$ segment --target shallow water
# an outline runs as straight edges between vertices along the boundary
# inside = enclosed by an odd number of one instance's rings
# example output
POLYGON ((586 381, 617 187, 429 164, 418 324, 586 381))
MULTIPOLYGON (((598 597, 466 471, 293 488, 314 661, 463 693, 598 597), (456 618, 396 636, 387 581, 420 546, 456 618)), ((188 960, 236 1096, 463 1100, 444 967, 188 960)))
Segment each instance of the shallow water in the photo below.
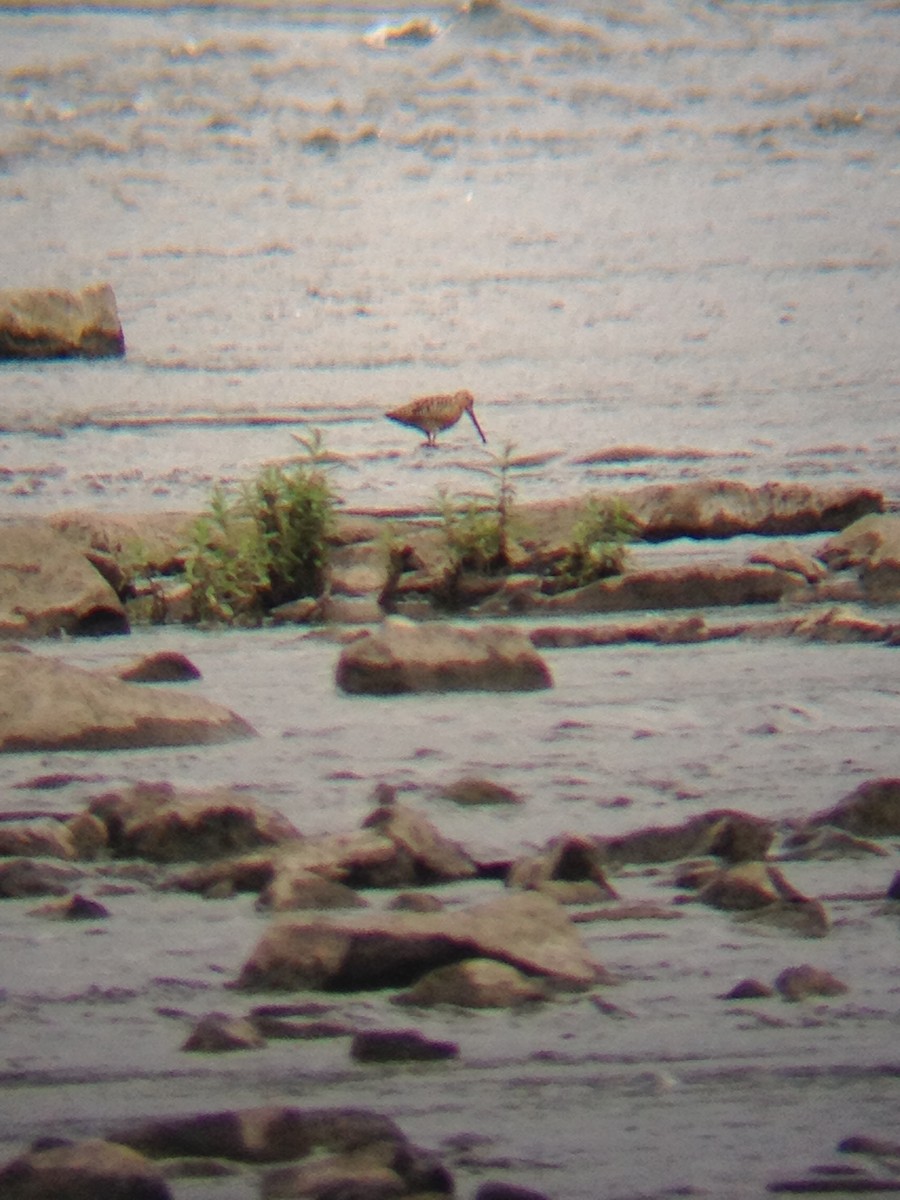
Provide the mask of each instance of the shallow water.
MULTIPOLYGON (((324 429, 338 491, 349 506, 415 508, 440 490, 484 487, 491 454, 515 442, 521 499, 574 495, 589 488, 695 478, 865 483, 898 498, 897 208, 900 9, 885 3, 683 4, 649 0, 627 5, 532 6, 503 21, 417 4, 441 29, 432 42, 376 47, 365 34, 409 10, 368 4, 166 11, 0 10, 0 228, 8 286, 113 283, 129 349, 124 361, 0 367, 0 519, 83 506, 99 510, 200 509, 217 479, 237 480, 298 451, 291 434, 324 429), (475 392, 489 448, 461 423, 430 453, 381 413, 414 395, 468 386, 475 392)), ((10 1155, 39 1134, 100 1134, 125 1117, 264 1103, 367 1103, 446 1156, 467 1196, 481 1179, 504 1177, 571 1200, 697 1192, 757 1197, 772 1178, 804 1171, 853 1131, 892 1137, 897 1068, 897 921, 866 900, 827 900, 836 927, 813 944, 685 905, 681 920, 580 926, 598 958, 624 981, 607 996, 635 1016, 616 1020, 578 998, 526 1015, 414 1014, 417 1027, 461 1043, 460 1061, 424 1067, 363 1069, 349 1061, 346 1041, 278 1043, 248 1055, 194 1058, 179 1050, 192 1016, 254 1003, 227 990, 264 924, 247 897, 215 902, 143 891, 108 899, 111 921, 63 926, 28 915, 31 902, 6 902, 2 927, 0 1140, 10 1155), (730 1006, 716 997, 748 974, 767 980, 801 960, 832 969, 853 984, 847 996, 819 1004, 730 1006)), ((186 651, 204 674, 193 687, 241 712, 261 736, 233 746, 114 754, 3 755, 0 765, 3 808, 69 811, 109 786, 141 779, 236 785, 283 811, 305 832, 353 828, 368 810, 373 784, 384 779, 476 854, 515 853, 567 830, 610 834, 726 806, 789 819, 829 806, 864 780, 896 773, 900 700, 895 649, 739 642, 549 653, 554 690, 518 697, 344 698, 333 688, 335 645, 281 631, 213 634, 167 629, 101 642, 59 642, 37 648, 84 665, 108 665, 163 646, 186 651), (519 790, 526 803, 512 810, 459 811, 438 795, 441 785, 473 772, 519 790), (31 786, 41 774, 76 776, 59 791, 31 786)), ((812 896, 884 893, 899 855, 786 870, 812 896)), ((358 1026, 413 1024, 379 995, 340 1002, 339 1013, 358 1026)), ((246 1200, 255 1183, 178 1184, 178 1196, 246 1200)), ((671 899, 666 879, 637 874, 617 881, 624 898, 671 899)), ((453 904, 491 887, 450 890, 453 904)))
POLYGON ((438 489, 484 486, 478 470, 509 442, 538 465, 522 471, 523 499, 668 478, 860 480, 896 492, 900 451, 896 418, 898 277, 896 7, 877 3, 683 5, 652 0, 628 6, 534 7, 506 20, 429 6, 439 34, 429 43, 369 44, 372 27, 410 15, 398 6, 311 6, 166 12, 4 11, 0 16, 0 219, 8 284, 72 285, 108 278, 117 295, 129 352, 123 363, 2 368, 2 490, 12 514, 74 506, 198 508, 216 478, 245 478, 263 461, 297 453, 291 433, 319 426, 342 461, 334 480, 348 503, 383 509, 431 500, 438 489), (446 434, 440 455, 422 452, 415 433, 387 423, 380 414, 414 395, 464 387, 473 389, 491 445, 484 450, 467 423, 446 434))

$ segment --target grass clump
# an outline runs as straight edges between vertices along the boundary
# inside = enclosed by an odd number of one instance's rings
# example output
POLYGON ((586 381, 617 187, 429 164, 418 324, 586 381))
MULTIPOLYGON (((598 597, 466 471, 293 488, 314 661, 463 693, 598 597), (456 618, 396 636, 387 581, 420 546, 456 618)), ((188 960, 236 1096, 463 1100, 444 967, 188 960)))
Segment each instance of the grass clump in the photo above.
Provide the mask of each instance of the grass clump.
POLYGON ((214 488, 208 511, 196 521, 184 564, 190 590, 192 619, 205 623, 259 624, 270 609, 297 598, 322 594, 329 557, 329 537, 333 533, 336 501, 322 466, 324 451, 320 435, 315 431, 304 443, 307 459, 288 466, 267 466, 231 500, 221 487, 214 488))
POLYGON ((573 526, 570 547, 558 567, 557 582, 560 589, 579 587, 596 580, 622 573, 627 560, 629 543, 633 541, 638 532, 638 522, 620 499, 604 500, 592 495, 585 503, 580 517, 573 526))

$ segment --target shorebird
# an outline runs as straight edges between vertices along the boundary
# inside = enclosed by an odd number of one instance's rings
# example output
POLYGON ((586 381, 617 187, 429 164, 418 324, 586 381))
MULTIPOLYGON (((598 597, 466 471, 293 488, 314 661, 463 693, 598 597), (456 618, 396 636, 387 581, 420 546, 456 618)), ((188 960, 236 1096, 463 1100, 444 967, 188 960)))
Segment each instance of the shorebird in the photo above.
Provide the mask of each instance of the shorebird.
POLYGON ((409 403, 385 414, 390 419, 400 424, 421 430, 426 436, 428 446, 436 446, 436 433, 450 428, 459 421, 464 412, 468 413, 482 441, 487 441, 474 413, 474 396, 467 390, 461 390, 453 394, 442 394, 417 398, 409 403))

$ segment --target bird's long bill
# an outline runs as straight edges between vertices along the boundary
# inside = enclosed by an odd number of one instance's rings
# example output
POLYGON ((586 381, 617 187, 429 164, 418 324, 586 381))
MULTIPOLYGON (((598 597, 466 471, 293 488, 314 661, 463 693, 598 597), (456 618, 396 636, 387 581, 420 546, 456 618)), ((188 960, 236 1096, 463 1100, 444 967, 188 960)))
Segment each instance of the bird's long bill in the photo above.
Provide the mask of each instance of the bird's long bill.
POLYGON ((486 436, 481 428, 473 410, 470 408, 465 411, 467 411, 483 443, 486 444, 487 440, 486 436))

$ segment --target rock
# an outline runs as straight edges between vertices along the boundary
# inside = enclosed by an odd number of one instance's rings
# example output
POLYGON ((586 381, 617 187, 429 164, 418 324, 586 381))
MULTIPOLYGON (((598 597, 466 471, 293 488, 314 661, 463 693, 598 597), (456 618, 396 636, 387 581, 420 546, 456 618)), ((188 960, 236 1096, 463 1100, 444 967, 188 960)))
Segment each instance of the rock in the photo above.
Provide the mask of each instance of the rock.
POLYGON ((31 914, 59 920, 94 920, 110 918, 110 911, 101 903, 76 893, 64 900, 51 902, 33 910, 31 914))
POLYGON ((721 998, 731 1000, 743 1000, 767 998, 772 998, 776 994, 773 988, 756 979, 748 978, 741 981, 732 987, 729 992, 725 993, 721 998))
POLYGON ((128 623, 122 603, 113 589, 89 561, 63 537, 44 523, 0 524, 0 638, 39 638, 67 633, 73 636, 128 633, 128 623))
POLYGON ((180 682, 195 680, 201 678, 201 674, 197 667, 183 654, 173 651, 160 651, 145 656, 133 663, 117 670, 116 675, 124 681, 145 683, 180 682))
POLYGON ((411 912, 428 913, 439 912, 444 909, 444 904, 439 898, 430 893, 418 892, 403 892, 394 897, 388 906, 389 910, 411 912))
POLYGON ((43 750, 106 750, 158 746, 215 744, 256 735, 252 727, 235 713, 202 697, 177 693, 169 689, 147 689, 31 653, 0 653, 0 752, 43 750))
POLYGON ((830 921, 826 911, 819 901, 806 897, 791 886, 777 868, 760 863, 748 863, 718 871, 699 888, 698 897, 701 901, 719 909, 743 915, 747 919, 762 920, 805 936, 824 936, 830 930, 830 921))
POLYGON ((172 1200, 172 1194, 161 1172, 140 1154, 123 1146, 100 1140, 91 1140, 33 1150, 6 1164, 0 1171, 0 1195, 5 1200, 103 1200, 172 1200))
POLYGON ((197 515, 178 513, 157 513, 123 514, 104 511, 84 510, 63 512, 49 516, 47 524, 83 553, 102 556, 117 563, 119 575, 169 575, 183 570, 186 546, 197 515))
POLYGON ((51 818, 44 819, 0 821, 0 856, 43 857, 71 860, 77 857, 75 841, 65 823, 51 818))
POLYGON ((837 606, 822 612, 814 612, 805 616, 795 624, 793 632, 797 638, 812 642, 821 642, 834 644, 851 643, 882 642, 888 641, 899 627, 895 625, 877 620, 847 606, 837 606))
POLYGON ((694 614, 687 617, 648 618, 635 621, 608 623, 598 625, 548 626, 533 629, 530 634, 532 644, 539 648, 565 649, 590 646, 600 646, 633 643, 670 644, 696 644, 705 642, 715 636, 702 616, 694 614))
POLYGON ((108 283, 85 286, 78 292, 50 289, 13 289, 0 291, 0 360, 34 360, 79 357, 91 358, 120 357, 125 354, 125 341, 118 315, 114 292, 108 283))
POLYGON ((82 877, 82 873, 75 868, 59 866, 49 862, 26 859, 16 859, 0 863, 0 898, 20 898, 49 895, 64 895, 68 893, 71 883, 82 877))
POLYGON ((807 484, 772 482, 757 486, 734 481, 701 480, 695 483, 652 485, 623 496, 625 503, 642 524, 641 535, 647 541, 659 541, 682 537, 701 538, 727 538, 751 533, 778 536, 842 529, 866 514, 882 512, 884 505, 883 495, 871 489, 851 486, 815 487, 807 484))
POLYGON ((900 871, 895 873, 887 891, 886 899, 890 901, 900 901, 900 871))
POLYGON ((400 1129, 391 1119, 367 1110, 345 1109, 300 1110, 295 1108, 274 1106, 165 1118, 122 1129, 110 1139, 150 1157, 212 1157, 250 1163, 277 1163, 305 1157, 317 1151, 347 1152, 369 1144, 386 1142, 403 1147, 407 1141, 400 1129))
POLYGON ((402 886, 457 881, 475 877, 478 868, 461 847, 443 836, 429 820, 408 807, 391 803, 375 809, 364 822, 363 828, 376 830, 391 841, 398 850, 398 855, 387 870, 382 866, 367 878, 368 886, 402 886))
POLYGON ((523 632, 507 627, 462 628, 443 622, 427 622, 415 625, 398 618, 387 618, 378 630, 354 641, 345 647, 338 662, 336 675, 338 687, 351 694, 392 695, 413 692, 441 692, 467 690, 488 691, 534 690, 552 686, 552 679, 548 668, 523 632))
POLYGON ((267 1172, 262 1181, 261 1200, 278 1200, 290 1197, 302 1197, 308 1200, 391 1200, 395 1198, 448 1196, 454 1193, 453 1178, 434 1156, 410 1144, 400 1146, 387 1142, 362 1147, 349 1153, 267 1172))
POLYGON ((257 907, 270 909, 276 912, 309 909, 339 909, 367 907, 367 902, 352 889, 341 883, 307 870, 290 872, 282 868, 276 870, 273 879, 262 888, 257 903, 257 907))
POLYGON ((775 980, 775 987, 784 1000, 797 1001, 814 996, 831 997, 844 994, 849 990, 846 984, 841 981, 827 971, 805 964, 783 970, 775 980))
POLYGON ((74 848, 76 858, 83 860, 94 860, 101 856, 108 848, 108 839, 106 825, 93 815, 85 811, 74 815, 65 822, 65 828, 74 848))
POLYGON ((257 1010, 253 1010, 250 1019, 254 1027, 262 1038, 278 1040, 319 1040, 353 1036, 354 1028, 340 1022, 323 1020, 298 1022, 257 1010))
POLYGON ((817 828, 805 828, 792 833, 785 840, 781 859, 785 861, 831 861, 843 859, 860 859, 872 856, 886 857, 889 853, 874 842, 857 837, 842 830, 825 825, 817 828))
POLYGON ((819 557, 833 570, 857 568, 868 599, 875 602, 893 603, 900 599, 900 514, 867 515, 845 528, 839 535, 828 540, 819 553, 819 557))
POLYGON ((226 788, 208 792, 178 792, 169 783, 140 783, 124 791, 107 793, 91 801, 88 811, 106 824, 111 850, 119 857, 138 857, 157 862, 176 862, 219 858, 299 840, 300 835, 294 826, 279 813, 226 788))
POLYGON ((772 604, 782 600, 804 587, 795 574, 767 566, 737 566, 714 561, 704 563, 692 563, 654 569, 636 570, 590 583, 582 587, 547 598, 540 606, 545 610, 567 612, 602 612, 738 606, 761 603, 772 604))
POLYGON ((807 583, 814 584, 820 581, 825 575, 825 570, 821 563, 788 541, 779 541, 758 550, 748 556, 747 562, 751 564, 767 564, 782 570, 795 573, 803 577, 807 583))
POLYGON ((518 1007, 522 1005, 547 1000, 548 991, 540 980, 528 977, 511 965, 490 959, 473 958, 437 969, 426 974, 408 990, 394 998, 397 1004, 427 1007, 445 1004, 478 1009, 518 1007))
POLYGON ((545 1194, 526 1187, 499 1181, 487 1181, 479 1186, 475 1194, 474 1200, 549 1200, 545 1194))
POLYGON ((266 1044, 256 1025, 248 1019, 217 1012, 213 1012, 203 1015, 181 1047, 185 1051, 208 1052, 225 1052, 261 1048, 266 1044))
POLYGON ((353 1038, 350 1051, 351 1058, 361 1062, 435 1061, 458 1057, 460 1049, 456 1043, 444 1041, 434 1041, 426 1038, 416 1030, 371 1030, 358 1032, 353 1038))
POLYGON ((439 789, 441 797, 463 806, 476 806, 522 804, 523 798, 513 790, 488 780, 472 777, 464 777, 439 789))
POLYGON ((560 906, 536 893, 521 893, 463 910, 424 914, 370 912, 336 922, 327 920, 278 920, 265 932, 243 967, 236 986, 247 989, 314 989, 348 991, 408 986, 431 970, 477 956, 508 962, 533 975, 545 976, 563 987, 587 987, 598 978, 599 966, 591 960, 576 930, 560 906))
POLYGON ((618 899, 616 891, 608 882, 602 864, 601 855, 595 843, 589 839, 570 836, 565 836, 552 840, 542 853, 521 859, 513 864, 505 880, 509 887, 547 891, 548 885, 555 883, 592 885, 590 891, 579 891, 571 902, 581 903, 599 899, 618 899))
POLYGON ((807 823, 810 828, 828 824, 860 837, 884 837, 900 835, 900 777, 867 781, 843 798, 832 808, 814 815, 807 823))
POLYGON ((629 863, 656 863, 706 855, 712 855, 730 863, 752 862, 765 858, 774 837, 775 824, 771 821, 733 810, 714 810, 689 819, 679 826, 662 827, 653 826, 617 837, 594 839, 600 862, 616 867, 629 863))

